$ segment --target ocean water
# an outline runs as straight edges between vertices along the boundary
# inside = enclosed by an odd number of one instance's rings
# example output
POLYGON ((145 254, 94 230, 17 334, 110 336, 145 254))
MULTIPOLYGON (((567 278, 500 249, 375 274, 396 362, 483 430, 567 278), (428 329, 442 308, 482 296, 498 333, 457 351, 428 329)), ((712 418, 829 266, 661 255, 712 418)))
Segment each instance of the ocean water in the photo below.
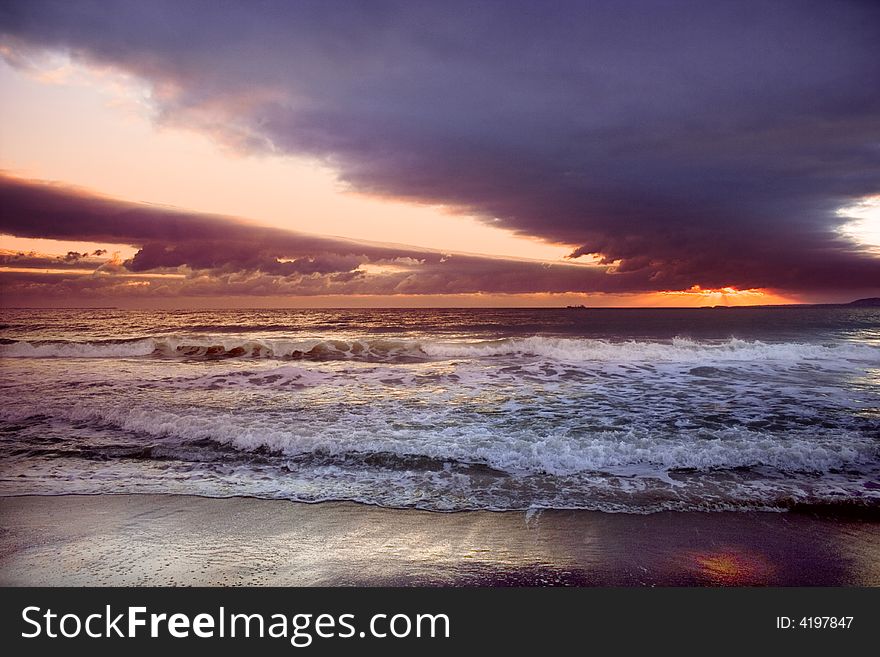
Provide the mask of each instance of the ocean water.
POLYGON ((4 310, 0 322, 0 495, 84 493, 185 493, 209 496, 249 496, 306 501, 340 500, 437 510, 574 508, 640 513, 667 510, 787 509, 796 504, 880 505, 880 309, 828 308, 638 309, 128 311, 118 310, 4 310))

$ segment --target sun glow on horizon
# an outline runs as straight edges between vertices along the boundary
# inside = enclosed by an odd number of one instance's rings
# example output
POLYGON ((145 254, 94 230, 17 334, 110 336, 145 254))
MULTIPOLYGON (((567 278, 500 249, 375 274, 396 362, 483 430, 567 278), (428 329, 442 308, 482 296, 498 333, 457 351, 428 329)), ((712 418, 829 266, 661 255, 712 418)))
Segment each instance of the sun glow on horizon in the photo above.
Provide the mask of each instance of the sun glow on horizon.
POLYGON ((747 305, 784 304, 797 303, 799 302, 762 288, 739 289, 731 286, 719 288, 703 288, 697 284, 685 290, 675 290, 659 291, 654 293, 661 297, 673 298, 681 300, 689 299, 700 299, 700 305, 721 305, 726 306, 747 305))

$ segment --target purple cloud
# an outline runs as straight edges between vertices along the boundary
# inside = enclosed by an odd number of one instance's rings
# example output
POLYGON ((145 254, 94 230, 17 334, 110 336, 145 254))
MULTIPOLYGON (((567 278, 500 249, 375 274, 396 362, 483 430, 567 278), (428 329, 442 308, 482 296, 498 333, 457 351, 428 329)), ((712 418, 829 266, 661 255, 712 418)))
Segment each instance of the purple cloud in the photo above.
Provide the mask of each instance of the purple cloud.
MULTIPOLYGON (((314 155, 323 158, 357 189, 422 202, 446 204, 526 234, 577 246, 572 255, 598 253, 618 270, 584 287, 666 289, 702 286, 770 287, 795 291, 880 288, 880 260, 839 235, 836 208, 880 190, 880 90, 880 6, 876 2, 773 2, 484 2, 450 3, 344 2, 187 3, 134 1, 78 3, 31 0, 3 3, 0 26, 13 58, 31 48, 62 48, 83 61, 120 67, 153 83, 161 121, 198 128, 240 149, 314 155)), ((269 251, 241 254, 232 266, 265 272, 348 267, 352 262, 306 260, 282 263, 269 251)), ((141 263, 193 261, 176 246, 174 228, 166 222, 153 238, 172 249, 144 244, 141 263)))
POLYGON ((31 293, 46 296, 291 295, 434 294, 635 291, 651 289, 651 283, 644 273, 608 273, 608 268, 475 256, 314 236, 256 225, 232 218, 184 212, 170 208, 119 201, 61 186, 22 180, 0 175, 0 233, 18 236, 122 244, 138 247, 136 254, 124 263, 110 263, 97 256, 70 258, 8 253, 0 256, 0 265, 16 269, 0 273, 6 295, 21 297, 31 293), (93 275, 61 271, 90 265, 95 269, 93 275))

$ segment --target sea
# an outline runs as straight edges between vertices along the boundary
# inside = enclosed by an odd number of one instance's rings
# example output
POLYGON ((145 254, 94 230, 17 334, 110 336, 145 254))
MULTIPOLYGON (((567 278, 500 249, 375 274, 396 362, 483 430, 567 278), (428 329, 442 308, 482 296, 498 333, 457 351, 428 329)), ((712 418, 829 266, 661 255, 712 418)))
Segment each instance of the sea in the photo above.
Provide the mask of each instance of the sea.
POLYGON ((671 510, 785 510, 809 505, 880 506, 880 309, 844 307, 755 307, 688 309, 404 309, 139 311, 111 309, 4 309, 0 319, 0 495, 155 493, 274 498, 308 503, 335 500, 440 511, 578 509, 631 513, 671 510))

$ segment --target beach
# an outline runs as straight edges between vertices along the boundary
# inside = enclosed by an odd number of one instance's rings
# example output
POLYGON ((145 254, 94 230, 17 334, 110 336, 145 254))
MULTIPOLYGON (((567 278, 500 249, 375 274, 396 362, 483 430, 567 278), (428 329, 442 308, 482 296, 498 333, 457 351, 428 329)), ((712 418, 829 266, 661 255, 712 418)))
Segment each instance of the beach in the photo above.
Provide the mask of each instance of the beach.
POLYGON ((875 509, 809 509, 787 512, 663 512, 643 515, 570 510, 444 513, 384 508, 347 502, 302 503, 237 497, 220 499, 180 495, 66 495, 0 497, 0 586, 530 586, 796 586, 801 585, 880 586, 880 518, 875 509))

